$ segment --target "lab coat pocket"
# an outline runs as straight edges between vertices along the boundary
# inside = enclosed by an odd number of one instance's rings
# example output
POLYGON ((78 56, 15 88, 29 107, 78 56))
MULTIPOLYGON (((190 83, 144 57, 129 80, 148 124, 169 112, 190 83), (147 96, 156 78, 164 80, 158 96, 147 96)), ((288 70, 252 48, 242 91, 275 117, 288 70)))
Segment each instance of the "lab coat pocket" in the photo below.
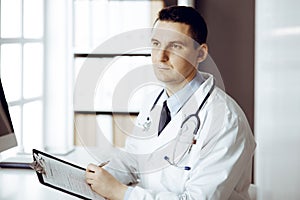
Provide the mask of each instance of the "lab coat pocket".
POLYGON ((188 158, 187 158, 183 160, 177 166, 171 165, 170 165, 163 170, 162 173, 162 185, 169 191, 173 191, 177 193, 181 193, 184 192, 186 182, 190 171, 189 170, 185 170, 184 167, 189 167, 188 158))

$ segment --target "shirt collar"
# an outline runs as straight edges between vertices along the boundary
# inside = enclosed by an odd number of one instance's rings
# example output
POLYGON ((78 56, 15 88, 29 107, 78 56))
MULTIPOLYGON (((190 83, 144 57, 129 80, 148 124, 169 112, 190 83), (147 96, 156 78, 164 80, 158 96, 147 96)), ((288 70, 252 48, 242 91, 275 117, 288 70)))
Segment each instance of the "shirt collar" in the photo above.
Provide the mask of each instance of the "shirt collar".
POLYGON ((171 114, 171 117, 175 116, 176 114, 188 100, 195 92, 200 86, 204 81, 204 79, 200 73, 198 71, 197 73, 193 80, 191 81, 187 84, 180 90, 170 97, 169 98, 167 94, 165 89, 163 96, 162 94, 162 99, 165 100, 167 100, 167 104, 171 114))

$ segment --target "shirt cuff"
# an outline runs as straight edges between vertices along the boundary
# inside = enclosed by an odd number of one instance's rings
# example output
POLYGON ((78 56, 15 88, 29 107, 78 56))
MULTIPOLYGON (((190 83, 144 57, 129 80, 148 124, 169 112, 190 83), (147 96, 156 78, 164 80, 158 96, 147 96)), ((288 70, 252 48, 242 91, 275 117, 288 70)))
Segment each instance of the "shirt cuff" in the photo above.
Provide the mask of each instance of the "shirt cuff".
POLYGON ((125 200, 129 200, 130 193, 131 193, 134 188, 132 187, 128 187, 125 194, 124 199, 125 200))

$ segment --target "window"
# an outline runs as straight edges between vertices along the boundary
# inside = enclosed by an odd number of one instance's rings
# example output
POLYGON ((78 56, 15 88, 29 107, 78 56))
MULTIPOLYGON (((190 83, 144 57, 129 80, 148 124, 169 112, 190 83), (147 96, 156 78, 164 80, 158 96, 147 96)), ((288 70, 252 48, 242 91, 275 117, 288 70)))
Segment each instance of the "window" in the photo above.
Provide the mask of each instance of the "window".
POLYGON ((14 127, 18 141, 18 152, 30 153, 34 147, 53 153, 59 153, 61 154, 69 152, 73 146, 73 110, 72 105, 73 79, 72 38, 72 11, 73 1, 17 0, 1 0, 0 39, 0 74, 9 104, 14 127))
POLYGON ((123 0, 120 1, 116 0, 74 0, 74 43, 75 52, 90 52, 107 39, 117 34, 139 28, 148 28, 152 26, 156 15, 157 10, 164 6, 162 1, 139 0, 141 1, 123 0))
MULTIPOLYGON (((96 129, 100 128, 108 140, 115 144, 122 143, 116 139, 117 135, 116 130, 121 128, 114 125, 114 118, 123 116, 112 116, 113 112, 117 112, 121 115, 128 115, 128 112, 138 112, 138 105, 141 101, 144 90, 138 90, 130 100, 136 103, 128 102, 135 106, 129 110, 124 110, 121 108, 113 109, 111 105, 115 86, 116 87, 121 78, 136 66, 150 64, 151 60, 149 56, 149 52, 142 52, 136 51, 124 56, 122 50, 118 50, 119 48, 107 48, 99 49, 104 42, 110 41, 112 37, 116 37, 129 31, 145 29, 152 27, 154 21, 157 13, 163 6, 163 1, 155 0, 157 1, 143 0, 139 1, 97 0, 74 0, 74 55, 76 87, 78 87, 78 83, 86 84, 85 89, 78 89, 84 93, 80 93, 80 99, 74 101, 74 105, 78 121, 84 121, 83 117, 91 116, 91 121, 95 121, 95 112, 97 120, 96 129), (100 73, 106 66, 109 66, 102 81, 108 81, 101 86, 94 86, 100 78, 95 76, 100 73), (94 73, 87 74, 86 78, 81 82, 82 78, 82 74, 89 70, 94 73), (100 97, 95 90, 89 91, 89 90, 98 87, 101 92, 100 97), (87 105, 92 99, 96 102, 92 105, 87 105)), ((84 125, 77 124, 77 140, 84 145, 97 145, 103 140, 98 133, 92 134, 88 136, 87 132, 96 131, 86 129, 84 125), (92 144, 84 141, 92 141, 92 144), (89 139, 86 137, 93 137, 89 139)), ((147 74, 139 74, 138 78, 142 79, 147 78, 147 74)), ((121 48, 128 45, 123 42, 119 44, 121 48)), ((123 102, 127 100, 121 97, 119 100, 123 102)))
POLYGON ((10 108, 13 123, 18 142, 18 148, 20 152, 30 152, 33 147, 42 148, 43 138, 42 134, 44 125, 44 104, 45 100, 43 88, 44 86, 44 60, 45 56, 44 47, 45 43, 44 36, 44 0, 1 0, 0 41, 0 70, 1 78, 10 108))

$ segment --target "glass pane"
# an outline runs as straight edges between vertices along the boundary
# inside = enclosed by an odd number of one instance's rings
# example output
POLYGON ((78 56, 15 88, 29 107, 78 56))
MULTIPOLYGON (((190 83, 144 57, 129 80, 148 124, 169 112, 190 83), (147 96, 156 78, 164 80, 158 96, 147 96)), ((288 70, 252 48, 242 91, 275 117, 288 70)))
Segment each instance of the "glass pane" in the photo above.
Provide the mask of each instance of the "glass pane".
MULTIPOLYGON (((110 1, 108 8, 109 10, 107 22, 108 30, 111 36, 126 31, 138 28, 143 28, 147 27, 148 28, 150 24, 150 2, 144 1, 110 1), (139 9, 134 9, 134 8, 138 8, 139 9), (140 16, 138 17, 135 16, 140 16)), ((94 22, 96 26, 96 19, 94 22)))
POLYGON ((117 23, 110 23, 111 26, 115 26, 112 28, 114 29, 118 32, 119 31, 124 32, 122 31, 132 30, 138 28, 148 28, 152 25, 151 18, 151 1, 111 1, 110 4, 110 16, 112 21, 117 23))
POLYGON ((110 24, 108 23, 109 9, 109 2, 105 1, 91 1, 91 7, 90 5, 91 10, 90 14, 91 18, 91 29, 90 31, 91 35, 92 49, 93 49, 99 45, 106 39, 108 38, 110 32, 109 28, 110 24))
POLYGON ((28 98, 37 97, 42 95, 43 83, 43 52, 43 45, 40 43, 30 43, 24 45, 24 94, 24 98, 28 98))
POLYGON ((1 37, 4 38, 8 38, 21 37, 21 0, 1 0, 1 37))
POLYGON ((23 134, 24 148, 25 152, 29 152, 34 148, 41 148, 42 146, 42 141, 43 117, 42 102, 40 101, 36 101, 24 105, 23 112, 23 134))
POLYGON ((84 58, 76 58, 74 62, 75 68, 74 72, 75 70, 75 81, 77 77, 80 72, 81 68, 84 64, 84 62, 87 60, 84 58))
POLYGON ((151 9, 153 8, 151 2, 152 1, 98 1, 76 0, 74 3, 74 20, 75 50, 78 51, 92 50, 102 43, 106 39, 120 33, 130 30, 141 28, 148 28, 152 26, 151 9))
POLYGON ((89 1, 83 0, 79 0, 81 1, 75 1, 74 4, 74 27, 75 47, 76 49, 74 50, 80 49, 82 50, 83 49, 85 50, 89 48, 90 43, 89 42, 89 37, 90 29, 89 31, 90 24, 88 23, 89 21, 89 1))
POLYGON ((19 44, 3 44, 5 45, 1 45, 1 79, 5 88, 5 92, 8 102, 18 100, 21 98, 21 45, 19 44))
POLYGON ((21 107, 19 106, 13 106, 9 108, 9 110, 11 118, 13 125, 14 131, 16 135, 18 144, 19 146, 21 142, 21 107))
POLYGON ((39 38, 43 37, 43 24, 44 17, 43 0, 24 0, 24 37, 27 38, 39 38))
POLYGON ((152 73, 147 74, 149 73, 144 70, 148 70, 152 72, 151 63, 151 57, 143 57, 121 56, 113 59, 108 66, 103 72, 98 80, 95 92, 94 101, 94 109, 98 111, 107 111, 111 110, 116 111, 128 111, 135 112, 139 110, 142 102, 144 99, 146 94, 154 88, 158 86, 152 78, 152 73), (144 84, 150 81, 148 80, 153 80, 153 84, 144 84), (141 73, 143 69, 144 74, 141 73), (126 80, 132 80, 127 82, 126 80))

